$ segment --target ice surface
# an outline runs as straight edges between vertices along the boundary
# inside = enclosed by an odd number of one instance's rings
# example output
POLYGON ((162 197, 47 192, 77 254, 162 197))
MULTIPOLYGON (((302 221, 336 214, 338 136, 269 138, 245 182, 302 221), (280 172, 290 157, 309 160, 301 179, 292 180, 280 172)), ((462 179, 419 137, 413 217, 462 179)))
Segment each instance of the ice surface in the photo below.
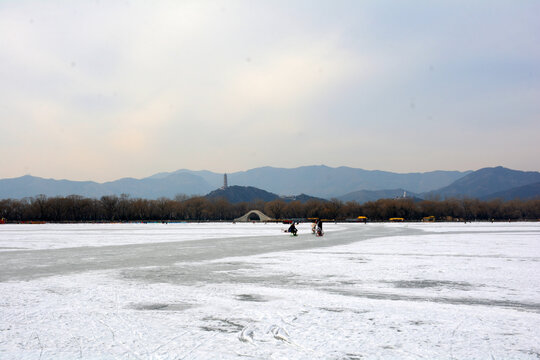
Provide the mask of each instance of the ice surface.
POLYGON ((327 233, 322 239, 312 236, 307 225, 301 228, 299 238, 281 232, 283 225, 245 224, 139 224, 104 227, 100 225, 46 225, 42 237, 31 225, 0 227, 0 243, 5 247, 35 249, 3 251, 0 258, 0 358, 33 359, 234 359, 245 358, 268 359, 418 359, 538 359, 540 355, 538 328, 540 320, 540 223, 494 223, 434 224, 325 224, 327 233), (189 225, 200 238, 185 234, 189 225))
MULTIPOLYGON (((0 229, 0 251, 8 251, 26 249, 52 249, 91 246, 124 245, 198 240, 205 239, 256 236, 266 236, 275 235, 278 229, 286 230, 289 225, 270 223, 263 224, 257 223, 178 223, 173 222, 169 223, 130 223, 76 224, 13 224, 3 225, 0 229)), ((341 226, 332 226, 329 231, 339 230, 341 226)), ((308 224, 301 224, 300 229, 307 230, 308 224)))

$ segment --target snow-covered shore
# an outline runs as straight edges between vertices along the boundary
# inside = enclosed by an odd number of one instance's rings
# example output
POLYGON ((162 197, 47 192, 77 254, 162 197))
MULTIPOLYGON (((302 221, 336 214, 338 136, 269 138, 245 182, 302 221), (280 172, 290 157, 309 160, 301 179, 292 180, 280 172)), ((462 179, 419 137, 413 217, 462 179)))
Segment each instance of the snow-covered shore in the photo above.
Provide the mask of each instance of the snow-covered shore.
POLYGON ((78 225, 11 225, 0 228, 0 293, 0 358, 35 359, 232 359, 241 358, 320 359, 407 358, 468 359, 503 358, 536 359, 540 356, 539 337, 536 330, 540 321, 540 223, 494 223, 436 224, 325 224, 327 235, 319 240, 311 235, 307 224, 300 227, 301 236, 292 238, 280 231, 285 225, 257 224, 164 224, 78 225))

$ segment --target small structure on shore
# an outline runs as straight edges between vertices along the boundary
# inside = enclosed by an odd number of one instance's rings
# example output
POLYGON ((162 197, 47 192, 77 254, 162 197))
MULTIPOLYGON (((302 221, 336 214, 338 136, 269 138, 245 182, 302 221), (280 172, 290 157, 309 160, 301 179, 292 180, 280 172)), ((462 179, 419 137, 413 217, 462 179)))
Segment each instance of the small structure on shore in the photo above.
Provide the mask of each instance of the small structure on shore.
POLYGON ((265 222, 266 221, 271 221, 275 220, 271 218, 260 211, 258 210, 252 210, 240 217, 235 219, 234 221, 237 222, 246 222, 261 221, 265 222))

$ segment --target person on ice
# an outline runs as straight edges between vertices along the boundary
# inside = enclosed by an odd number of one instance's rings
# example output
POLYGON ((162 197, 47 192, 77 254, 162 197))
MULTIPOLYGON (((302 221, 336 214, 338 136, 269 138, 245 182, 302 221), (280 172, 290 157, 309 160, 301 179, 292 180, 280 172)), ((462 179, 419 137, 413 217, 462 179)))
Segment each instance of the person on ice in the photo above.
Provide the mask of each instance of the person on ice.
POLYGON ((318 236, 322 236, 323 234, 322 224, 322 220, 320 219, 318 219, 317 222, 317 234, 318 236))
POLYGON ((288 232, 289 232, 293 234, 295 236, 297 235, 297 231, 298 231, 296 227, 295 228, 295 224, 293 221, 288 230, 288 232))

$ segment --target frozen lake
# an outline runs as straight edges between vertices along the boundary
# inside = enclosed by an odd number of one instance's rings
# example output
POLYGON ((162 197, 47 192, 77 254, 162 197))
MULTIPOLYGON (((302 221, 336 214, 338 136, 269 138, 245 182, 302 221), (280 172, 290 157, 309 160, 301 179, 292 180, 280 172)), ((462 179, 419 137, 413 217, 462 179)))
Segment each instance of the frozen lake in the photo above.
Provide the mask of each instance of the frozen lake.
POLYGON ((361 224, 325 224, 326 236, 318 238, 312 235, 308 224, 299 226, 300 236, 292 237, 281 231, 287 226, 279 224, 172 224, 84 224, 0 225, 0 359, 319 359, 510 359, 539 359, 540 352, 540 223, 501 223, 361 224))

